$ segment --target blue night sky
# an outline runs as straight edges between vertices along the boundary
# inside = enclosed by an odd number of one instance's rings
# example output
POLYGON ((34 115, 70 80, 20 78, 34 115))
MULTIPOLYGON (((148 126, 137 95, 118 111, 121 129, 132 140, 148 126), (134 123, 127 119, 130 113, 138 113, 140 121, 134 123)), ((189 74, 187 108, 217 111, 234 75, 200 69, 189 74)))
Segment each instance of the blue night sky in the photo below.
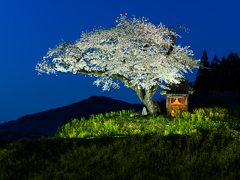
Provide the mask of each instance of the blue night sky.
MULTIPOLYGON (((119 82, 120 89, 115 89, 111 86, 109 91, 102 91, 102 84, 98 87, 92 84, 98 77, 78 74, 59 72, 49 75, 43 72, 41 77, 35 69, 36 64, 41 61, 48 51, 48 49, 54 47, 64 40, 74 42, 79 39, 82 31, 93 31, 93 29, 100 26, 110 29, 112 25, 116 24, 116 21, 121 14, 127 13, 127 20, 135 16, 138 20, 143 17, 147 18, 149 22, 159 25, 160 21, 167 28, 176 26, 182 24, 189 29, 188 33, 179 28, 173 30, 183 38, 177 37, 176 45, 181 45, 181 47, 190 46, 188 50, 193 50, 194 58, 201 59, 205 48, 207 52, 208 60, 211 62, 215 54, 221 62, 223 56, 227 58, 231 51, 235 54, 240 48, 240 40, 239 31, 240 25, 239 14, 240 0, 227 0, 214 1, 205 0, 199 1, 185 0, 181 1, 177 0, 168 1, 156 0, 123 0, 119 1, 105 0, 90 0, 86 1, 74 0, 62 1, 64 0, 43 0, 39 1, 25 0, 9 0, 0 2, 0 15, 1 19, 0 38, 1 56, 0 61, 1 65, 0 78, 0 123, 18 119, 20 117, 64 106, 81 101, 95 95, 99 96, 103 96, 131 103, 142 104, 135 91, 130 88, 125 87, 123 83, 113 78, 114 82, 119 82)), ((191 82, 195 80, 198 69, 194 68, 192 74, 188 69, 184 76, 191 82)), ((160 95, 160 86, 153 98, 154 101, 167 98, 165 95, 160 95)))

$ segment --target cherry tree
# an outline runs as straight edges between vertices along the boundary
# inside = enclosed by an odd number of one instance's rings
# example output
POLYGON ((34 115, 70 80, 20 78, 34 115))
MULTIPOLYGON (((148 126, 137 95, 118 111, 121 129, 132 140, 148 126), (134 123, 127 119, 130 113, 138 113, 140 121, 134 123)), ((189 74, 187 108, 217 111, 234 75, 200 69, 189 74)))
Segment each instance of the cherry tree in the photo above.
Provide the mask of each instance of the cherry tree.
MULTIPOLYGON (((68 42, 63 42, 53 49, 49 49, 47 55, 43 57, 42 63, 36 65, 36 70, 40 72, 46 72, 49 76, 49 72, 56 74, 56 71, 77 73, 81 74, 94 75, 95 77, 102 76, 92 84, 100 85, 100 82, 105 83, 103 87, 103 91, 108 90, 111 85, 115 88, 120 88, 117 83, 113 82, 112 78, 118 79, 124 83, 126 87, 133 89, 151 114, 161 114, 161 110, 157 103, 153 101, 153 97, 159 86, 164 89, 170 89, 161 83, 164 81, 169 84, 180 84, 178 77, 183 77, 180 71, 188 72, 184 69, 188 69, 192 72, 190 68, 199 68, 198 61, 188 56, 193 56, 192 51, 187 48, 191 46, 181 48, 179 45, 175 46, 176 36, 182 37, 171 31, 175 28, 165 28, 161 23, 157 26, 150 23, 145 23, 146 19, 138 20, 135 18, 127 21, 121 13, 121 18, 117 19, 118 24, 110 29, 98 28, 94 32, 86 33, 82 32, 81 38, 73 44, 68 42), (47 64, 46 58, 52 57, 53 64, 47 64)), ((179 28, 185 29, 183 26, 179 25, 179 28)))

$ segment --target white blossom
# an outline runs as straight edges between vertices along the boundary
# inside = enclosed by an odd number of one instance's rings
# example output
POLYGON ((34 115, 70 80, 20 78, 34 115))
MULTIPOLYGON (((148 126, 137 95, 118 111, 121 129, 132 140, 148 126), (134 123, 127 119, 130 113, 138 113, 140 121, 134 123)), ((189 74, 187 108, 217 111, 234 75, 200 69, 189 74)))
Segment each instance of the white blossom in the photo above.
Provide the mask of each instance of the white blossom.
MULTIPOLYGON (((115 88, 119 88, 118 84, 112 81, 111 75, 120 75, 128 79, 132 87, 133 86, 137 85, 139 90, 144 88, 147 90, 157 84, 164 89, 170 89, 162 85, 163 80, 164 82, 172 84, 177 84, 181 82, 175 78, 179 77, 183 77, 181 71, 188 72, 184 69, 189 69, 192 73, 191 68, 198 68, 197 62, 201 60, 194 60, 189 56, 193 56, 192 50, 188 50, 189 46, 182 48, 179 46, 173 45, 173 41, 169 35, 177 37, 178 35, 162 25, 156 26, 150 23, 145 23, 144 18, 140 21, 134 18, 132 22, 126 21, 125 17, 121 13, 121 18, 115 22, 120 22, 113 28, 108 30, 102 29, 98 29, 93 32, 82 33, 81 38, 73 44, 63 42, 53 49, 49 49, 46 56, 43 57, 42 63, 37 64, 36 69, 41 76, 41 72, 52 73, 56 74, 56 71, 77 73, 84 74, 88 74, 85 72, 93 72, 90 74, 91 78, 93 73, 95 77, 102 76, 92 83, 99 86, 101 82, 105 83, 103 87, 103 91, 108 90, 111 85, 115 88), (53 58, 52 61, 55 64, 47 64, 46 58, 53 58), (168 56, 166 54, 171 46, 174 48, 168 56), (95 49, 92 53, 89 51, 95 49)), ((123 82, 127 82, 125 78, 123 82)), ((125 87, 129 87, 126 83, 125 87)))

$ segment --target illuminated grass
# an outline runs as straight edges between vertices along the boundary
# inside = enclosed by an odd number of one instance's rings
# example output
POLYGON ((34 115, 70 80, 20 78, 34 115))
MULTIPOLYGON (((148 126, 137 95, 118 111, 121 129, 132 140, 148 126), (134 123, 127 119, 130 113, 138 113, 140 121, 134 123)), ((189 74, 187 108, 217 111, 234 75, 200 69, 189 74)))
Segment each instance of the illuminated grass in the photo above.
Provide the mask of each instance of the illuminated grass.
POLYGON ((104 115, 100 114, 95 116, 93 115, 87 120, 84 118, 79 119, 74 119, 61 128, 59 128, 53 137, 43 138, 32 140, 26 140, 5 145, 0 147, 0 179, 24 179, 28 180, 47 179, 118 179, 206 179, 236 179, 240 177, 240 164, 239 160, 240 156, 240 135, 238 132, 240 129, 240 121, 237 110, 230 115, 226 109, 218 108, 193 109, 193 113, 183 113, 180 117, 169 120, 168 116, 164 115, 158 115, 136 116, 130 117, 130 114, 135 114, 134 110, 107 113, 104 115), (168 129, 164 132, 166 123, 169 123, 168 129))

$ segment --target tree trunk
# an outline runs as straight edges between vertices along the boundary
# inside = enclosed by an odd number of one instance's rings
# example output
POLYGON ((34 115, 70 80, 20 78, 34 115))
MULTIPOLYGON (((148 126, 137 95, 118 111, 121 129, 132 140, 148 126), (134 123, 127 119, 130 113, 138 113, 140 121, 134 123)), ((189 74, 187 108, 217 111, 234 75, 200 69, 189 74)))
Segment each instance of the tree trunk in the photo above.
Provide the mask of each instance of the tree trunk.
MULTIPOLYGON (((133 86, 130 82, 130 80, 124 77, 123 77, 116 75, 112 75, 111 77, 115 78, 121 81, 127 85, 136 92, 141 102, 146 106, 148 111, 149 111, 150 115, 156 114, 160 115, 162 114, 159 106, 158 103, 153 101, 153 97, 157 90, 159 85, 157 84, 151 87, 150 89, 146 90, 140 87, 138 90, 138 85, 133 86)), ((148 74, 147 77, 148 81, 149 81, 151 77, 148 74)), ((132 67, 129 67, 130 71, 133 71, 132 67)), ((132 74, 132 77, 136 77, 136 75, 134 74, 132 74)), ((158 79, 156 79, 156 82, 160 80, 158 79)))
POLYGON ((156 92, 158 88, 158 85, 154 85, 156 86, 153 86, 148 90, 145 91, 144 89, 139 89, 135 86, 136 87, 131 87, 132 89, 136 91, 136 92, 139 97, 139 98, 142 102, 147 108, 148 112, 149 110, 150 115, 156 114, 160 115, 162 114, 159 106, 158 103, 153 101, 153 96, 156 92))
POLYGON ((148 99, 143 101, 144 105, 146 106, 148 110, 151 115, 156 114, 160 115, 161 114, 162 114, 159 106, 157 102, 155 102, 150 98, 148 99))

